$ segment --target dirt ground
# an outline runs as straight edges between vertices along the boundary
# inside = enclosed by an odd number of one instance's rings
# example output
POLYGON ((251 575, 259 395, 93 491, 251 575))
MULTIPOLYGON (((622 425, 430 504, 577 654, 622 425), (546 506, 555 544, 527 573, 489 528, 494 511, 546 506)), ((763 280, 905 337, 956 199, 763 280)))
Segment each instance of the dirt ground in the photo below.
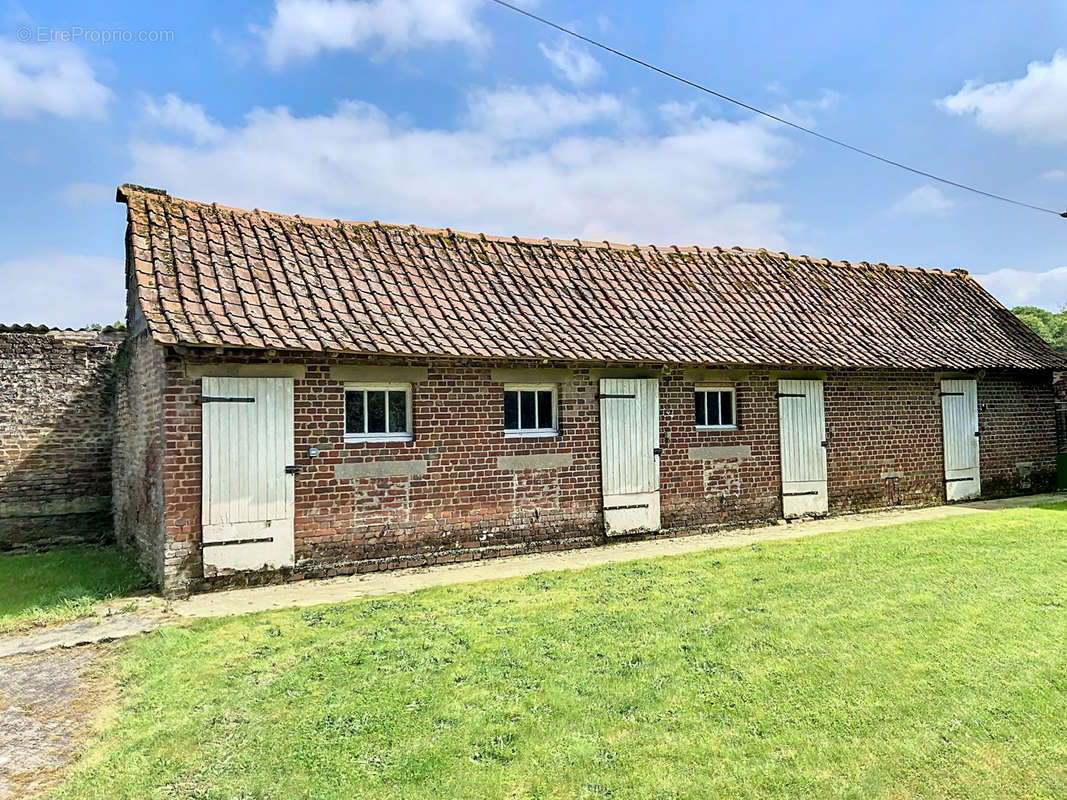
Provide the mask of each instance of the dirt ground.
POLYGON ((72 649, 54 649, 32 655, 18 656, 0 660, 0 800, 37 798, 62 779, 63 772, 73 760, 103 712, 115 706, 115 691, 106 674, 106 667, 113 649, 110 644, 72 649))

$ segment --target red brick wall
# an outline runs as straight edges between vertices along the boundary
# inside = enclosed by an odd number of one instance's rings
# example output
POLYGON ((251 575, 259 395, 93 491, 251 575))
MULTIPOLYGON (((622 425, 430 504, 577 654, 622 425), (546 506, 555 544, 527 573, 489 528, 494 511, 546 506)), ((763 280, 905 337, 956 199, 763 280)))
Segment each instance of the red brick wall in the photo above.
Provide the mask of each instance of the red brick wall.
POLYGON ((1045 491, 1055 489, 1055 456, 1057 449, 1055 418, 1055 401, 1051 375, 1047 373, 1015 374, 1001 372, 987 374, 978 384, 978 396, 980 431, 981 478, 983 496, 1003 496, 1017 493, 1020 485, 1020 471, 1029 472, 1029 482, 1034 490, 1045 491))
POLYGON ((0 548, 33 547, 107 539, 111 534, 110 470, 113 384, 112 359, 123 334, 112 332, 76 331, 50 331, 46 332, 0 332, 0 502, 0 548))
POLYGON ((163 410, 163 393, 166 378, 163 347, 152 341, 145 332, 129 337, 116 357, 115 433, 112 480, 115 531, 119 543, 135 551, 144 569, 161 585, 164 581, 164 554, 171 545, 164 538, 164 502, 162 472, 164 445, 163 410))
MULTIPOLYGON (((604 367, 577 366, 559 388, 559 437, 540 439, 507 439, 502 432, 503 383, 491 380, 490 368, 529 365, 447 361, 429 361, 427 381, 415 384, 413 395, 414 442, 343 443, 343 382, 330 379, 331 364, 428 364, 343 357, 277 357, 275 363, 306 364, 306 376, 295 381, 295 463, 306 468, 296 479, 296 576, 465 560, 491 555, 586 545, 601 541, 597 380, 604 367), (426 461, 425 476, 337 479, 335 469, 344 464, 411 459, 426 461), (498 468, 498 456, 570 454, 570 466, 516 471, 498 468), (311 445, 321 450, 314 460, 305 455, 311 445)), ((770 370, 735 372, 739 431, 697 431, 693 424, 692 371, 671 367, 661 371, 662 521, 669 533, 775 518, 781 513, 776 373, 770 370)), ((933 373, 853 371, 825 375, 830 506, 835 511, 944 500, 939 387, 933 373)), ((166 583, 171 590, 205 584, 200 568, 200 379, 186 377, 184 360, 172 355, 168 360, 164 407, 167 444, 162 476, 166 500, 166 583)), ((1052 469, 1051 375, 1017 378, 1004 374, 980 381, 981 419, 991 427, 983 442, 983 468, 999 478, 988 485, 990 492, 1014 491, 1009 475, 1024 456, 1042 476, 1052 469), (1027 413, 1007 413, 1021 400, 1027 413)), ((186 362, 237 361, 254 355, 185 355, 186 362)))

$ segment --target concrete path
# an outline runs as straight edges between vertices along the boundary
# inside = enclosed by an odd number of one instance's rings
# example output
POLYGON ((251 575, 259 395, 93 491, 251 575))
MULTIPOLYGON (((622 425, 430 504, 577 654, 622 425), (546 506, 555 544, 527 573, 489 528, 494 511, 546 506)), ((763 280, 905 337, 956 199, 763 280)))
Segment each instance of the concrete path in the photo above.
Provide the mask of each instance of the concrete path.
POLYGON ((169 615, 159 612, 142 613, 124 613, 101 617, 87 617, 68 623, 7 636, 0 638, 0 658, 37 653, 57 647, 69 648, 121 639, 151 630, 173 619, 169 615))
POLYGON ((591 548, 500 558, 457 564, 374 573, 196 595, 172 604, 175 615, 188 618, 225 616, 266 610, 340 603, 359 598, 412 591, 427 587, 530 575, 537 572, 563 570, 720 548, 749 545, 758 542, 800 538, 825 533, 954 517, 1066 500, 1067 495, 1045 494, 1024 497, 912 509, 883 511, 825 518, 668 539, 619 543, 591 548))
POLYGON ((538 572, 564 570, 771 541, 793 539, 825 533, 946 518, 1065 500, 1065 495, 1049 494, 916 509, 883 511, 787 523, 669 539, 619 543, 592 548, 492 559, 458 564, 409 569, 202 594, 167 604, 160 598, 148 598, 144 609, 136 613, 113 613, 35 631, 0 637, 0 658, 41 652, 58 647, 68 648, 129 637, 181 619, 227 616, 269 610, 339 603, 365 597, 407 592, 428 587, 525 576, 538 572))

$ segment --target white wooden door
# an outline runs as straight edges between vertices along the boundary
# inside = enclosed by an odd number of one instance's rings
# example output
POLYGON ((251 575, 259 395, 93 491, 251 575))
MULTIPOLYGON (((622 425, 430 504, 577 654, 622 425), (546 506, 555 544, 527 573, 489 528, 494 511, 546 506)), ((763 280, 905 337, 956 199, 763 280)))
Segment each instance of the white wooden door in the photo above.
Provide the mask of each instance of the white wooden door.
POLYGON ((972 379, 941 380, 941 402, 942 410, 946 497, 950 501, 963 500, 979 496, 981 492, 980 480, 977 393, 976 381, 972 379))
POLYGON ((780 380, 778 393, 782 476, 782 494, 783 516, 789 518, 828 513, 826 439, 823 382, 819 380, 780 380))
POLYGON ((659 406, 658 379, 601 379, 600 386, 601 461, 605 531, 608 535, 654 530, 660 529, 659 462, 659 406))
POLYGON ((293 378, 254 378, 204 377, 202 383, 202 512, 203 562, 206 576, 225 570, 274 569, 294 564, 294 476, 285 470, 294 457, 293 378))

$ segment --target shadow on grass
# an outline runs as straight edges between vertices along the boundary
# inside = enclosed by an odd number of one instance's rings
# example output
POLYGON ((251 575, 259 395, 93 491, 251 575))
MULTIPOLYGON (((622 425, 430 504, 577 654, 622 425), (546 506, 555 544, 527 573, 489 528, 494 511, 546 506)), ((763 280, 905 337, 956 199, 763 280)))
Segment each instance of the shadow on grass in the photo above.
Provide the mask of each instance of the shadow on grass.
POLYGON ((54 549, 39 553, 0 553, 0 632, 4 632, 73 619, 91 614, 96 603, 119 597, 150 587, 150 580, 127 553, 110 546, 79 546, 54 549))

